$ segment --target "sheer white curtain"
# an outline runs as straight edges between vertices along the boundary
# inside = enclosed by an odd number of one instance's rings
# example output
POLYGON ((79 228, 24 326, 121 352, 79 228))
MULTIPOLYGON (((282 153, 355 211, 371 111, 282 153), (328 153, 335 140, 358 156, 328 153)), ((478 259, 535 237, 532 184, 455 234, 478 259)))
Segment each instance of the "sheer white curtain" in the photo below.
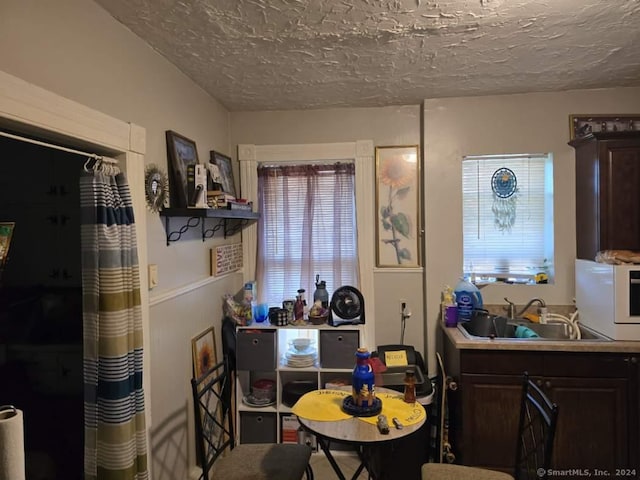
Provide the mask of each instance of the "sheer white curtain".
POLYGON ((259 300, 273 306, 281 305, 282 300, 295 298, 298 289, 305 288, 307 303, 311 305, 316 275, 327 282, 327 288, 330 293, 340 286, 347 285, 358 287, 358 268, 355 193, 355 168, 353 163, 342 162, 334 164, 272 165, 262 165, 258 167, 258 202, 261 215, 258 224, 258 242, 256 272, 258 284, 259 300))

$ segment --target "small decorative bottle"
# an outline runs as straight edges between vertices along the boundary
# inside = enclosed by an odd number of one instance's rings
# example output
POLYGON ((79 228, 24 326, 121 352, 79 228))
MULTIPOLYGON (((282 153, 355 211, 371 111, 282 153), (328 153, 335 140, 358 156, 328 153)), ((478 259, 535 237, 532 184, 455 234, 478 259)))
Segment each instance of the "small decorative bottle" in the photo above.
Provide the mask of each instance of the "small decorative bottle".
POLYGON ((296 299, 294 306, 294 320, 295 324, 299 324, 303 322, 304 316, 304 300, 302 296, 297 294, 296 299))
POLYGON ((416 399, 416 386, 415 373, 412 369, 407 369, 405 374, 404 383, 404 401, 407 403, 415 403, 416 399))
POLYGON ((361 408, 370 408, 374 406, 375 398, 374 373, 370 363, 370 353, 365 347, 359 347, 356 353, 356 364, 353 370, 352 379, 352 396, 354 405, 361 408))

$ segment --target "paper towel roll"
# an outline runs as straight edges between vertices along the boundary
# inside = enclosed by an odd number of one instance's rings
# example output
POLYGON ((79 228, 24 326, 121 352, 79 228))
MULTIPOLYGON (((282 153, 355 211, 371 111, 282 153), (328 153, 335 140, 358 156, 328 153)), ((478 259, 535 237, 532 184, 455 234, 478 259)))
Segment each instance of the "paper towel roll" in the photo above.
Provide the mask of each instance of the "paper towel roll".
POLYGON ((23 423, 23 412, 11 406, 0 406, 0 480, 25 480, 24 428, 23 423))

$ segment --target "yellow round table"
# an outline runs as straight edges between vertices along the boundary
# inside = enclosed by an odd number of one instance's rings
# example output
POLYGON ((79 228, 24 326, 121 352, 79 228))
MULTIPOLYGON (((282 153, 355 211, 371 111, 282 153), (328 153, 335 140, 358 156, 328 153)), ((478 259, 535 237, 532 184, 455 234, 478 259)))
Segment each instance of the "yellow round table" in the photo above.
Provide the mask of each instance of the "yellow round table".
POLYGON ((385 453, 392 449, 395 442, 417 432, 426 421, 426 413, 423 406, 417 402, 410 404, 404 403, 402 393, 389 389, 376 387, 376 395, 382 402, 382 414, 386 415, 389 426, 389 434, 382 434, 376 426, 377 416, 369 417, 354 417, 342 411, 341 406, 345 396, 351 395, 351 387, 341 387, 341 390, 317 390, 306 394, 295 404, 292 410, 305 430, 315 435, 319 444, 340 480, 347 480, 333 456, 329 447, 332 441, 352 446, 359 456, 361 464, 352 478, 356 479, 365 467, 373 478, 386 477, 383 472, 394 467, 384 464, 385 453), (392 421, 395 416, 404 426, 400 429, 396 428, 392 421))

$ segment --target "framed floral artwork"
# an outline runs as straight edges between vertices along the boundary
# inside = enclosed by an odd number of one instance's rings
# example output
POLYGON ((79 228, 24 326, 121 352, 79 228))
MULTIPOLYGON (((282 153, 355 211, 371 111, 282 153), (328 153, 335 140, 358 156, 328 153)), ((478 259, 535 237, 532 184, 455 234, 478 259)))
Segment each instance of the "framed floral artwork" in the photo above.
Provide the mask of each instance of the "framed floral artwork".
POLYGON ((193 364, 194 376, 195 378, 199 378, 218 363, 216 349, 214 327, 209 327, 192 339, 193 364))
POLYGON ((412 268, 419 267, 421 262, 419 245, 420 235, 420 158, 418 144, 409 146, 376 146, 376 263, 378 267, 412 268))

